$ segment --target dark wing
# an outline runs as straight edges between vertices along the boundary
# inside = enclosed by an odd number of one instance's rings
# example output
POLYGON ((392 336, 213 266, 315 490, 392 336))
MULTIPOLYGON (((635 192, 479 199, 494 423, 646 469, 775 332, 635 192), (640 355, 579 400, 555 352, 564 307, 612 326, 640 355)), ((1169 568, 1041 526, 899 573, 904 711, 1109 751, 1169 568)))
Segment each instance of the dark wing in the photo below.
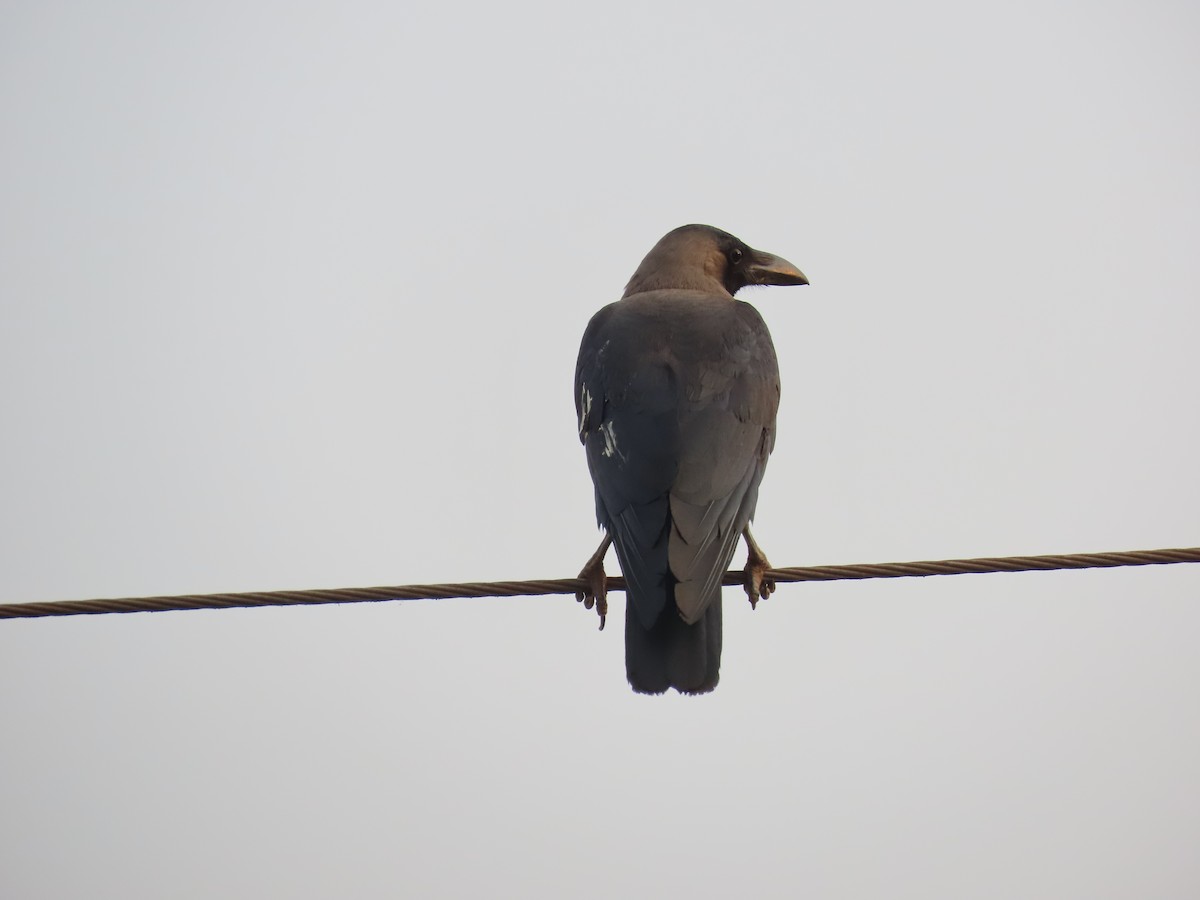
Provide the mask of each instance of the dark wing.
POLYGON ((637 617, 648 630, 672 597, 685 621, 696 622, 719 595, 722 575, 753 512, 767 456, 772 448, 779 389, 777 362, 767 329, 755 310, 744 303, 691 291, 660 291, 637 295, 604 308, 591 320, 581 346, 575 385, 580 430, 596 490, 598 521, 612 533, 637 617))
POLYGON ((633 607, 647 629, 657 619, 671 593, 668 559, 669 492, 678 468, 678 384, 663 353, 668 334, 646 305, 626 299, 603 308, 592 319, 583 337, 576 371, 575 390, 579 426, 595 488, 598 523, 612 535, 633 607))
POLYGON ((716 326, 702 327, 699 332, 705 345, 690 352, 685 345, 679 353, 686 358, 686 398, 682 413, 679 468, 670 492, 672 528, 669 544, 669 563, 676 580, 675 601, 685 621, 695 622, 719 596, 722 576, 732 560, 739 538, 753 516, 759 488, 775 438, 775 423, 780 393, 778 363, 767 327, 755 309, 742 302, 726 303, 716 326), (720 346, 707 343, 714 333, 720 335, 720 346))

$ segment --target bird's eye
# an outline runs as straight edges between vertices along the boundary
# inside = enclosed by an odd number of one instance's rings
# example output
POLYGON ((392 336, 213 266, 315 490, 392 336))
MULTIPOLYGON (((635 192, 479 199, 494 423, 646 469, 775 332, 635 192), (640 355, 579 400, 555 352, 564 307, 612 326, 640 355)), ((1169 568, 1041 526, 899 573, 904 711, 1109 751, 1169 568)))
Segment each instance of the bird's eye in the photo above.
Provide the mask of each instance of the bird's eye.
POLYGON ((743 256, 743 251, 739 248, 734 247, 730 252, 729 257, 731 263, 736 264, 740 262, 743 256))

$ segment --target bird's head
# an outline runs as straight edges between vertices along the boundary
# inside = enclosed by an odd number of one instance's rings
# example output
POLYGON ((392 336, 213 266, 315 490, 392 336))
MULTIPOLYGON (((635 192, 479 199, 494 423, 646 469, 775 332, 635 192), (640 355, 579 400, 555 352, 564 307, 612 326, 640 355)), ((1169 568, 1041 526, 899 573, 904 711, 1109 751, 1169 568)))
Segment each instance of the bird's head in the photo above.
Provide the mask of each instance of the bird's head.
POLYGON ((675 229, 660 239, 643 260, 627 285, 624 297, 653 290, 685 289, 727 294, 731 297, 746 285, 806 285, 809 281, 798 268, 780 257, 752 248, 731 234, 707 225, 686 225, 675 229))

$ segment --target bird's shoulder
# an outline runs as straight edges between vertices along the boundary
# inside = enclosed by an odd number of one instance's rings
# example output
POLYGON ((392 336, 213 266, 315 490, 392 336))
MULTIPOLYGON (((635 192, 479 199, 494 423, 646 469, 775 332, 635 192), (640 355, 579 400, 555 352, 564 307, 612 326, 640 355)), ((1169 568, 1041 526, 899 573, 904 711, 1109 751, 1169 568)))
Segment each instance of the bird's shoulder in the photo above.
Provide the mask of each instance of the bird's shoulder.
POLYGON ((638 364, 664 355, 673 357, 683 366, 722 360, 739 361, 751 356, 775 357, 770 334, 759 312, 750 304, 721 295, 691 290, 658 290, 637 294, 609 304, 597 312, 590 321, 581 344, 581 356, 602 354, 608 367, 638 364))

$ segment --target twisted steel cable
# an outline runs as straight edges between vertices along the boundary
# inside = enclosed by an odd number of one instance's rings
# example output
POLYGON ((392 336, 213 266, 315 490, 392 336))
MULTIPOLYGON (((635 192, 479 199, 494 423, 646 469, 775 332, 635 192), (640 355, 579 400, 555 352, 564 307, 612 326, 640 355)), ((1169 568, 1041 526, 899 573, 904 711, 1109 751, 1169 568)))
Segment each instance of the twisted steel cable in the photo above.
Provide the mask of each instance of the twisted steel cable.
MULTIPOLYGON (((585 585, 580 578, 412 585, 403 586, 185 595, 111 599, 0 604, 0 619, 119 613, 365 602, 370 601, 497 597, 573 594, 585 585)), ((1200 562, 1200 547, 1190 548, 1084 554, 1002 557, 892 563, 779 568, 770 570, 765 577, 779 582, 826 581, 986 573, 1058 570, 1154 565, 1200 562)), ((742 571, 728 571, 723 578, 724 585, 741 585, 744 577, 742 571)), ((608 578, 609 592, 626 590, 623 577, 608 578)))

